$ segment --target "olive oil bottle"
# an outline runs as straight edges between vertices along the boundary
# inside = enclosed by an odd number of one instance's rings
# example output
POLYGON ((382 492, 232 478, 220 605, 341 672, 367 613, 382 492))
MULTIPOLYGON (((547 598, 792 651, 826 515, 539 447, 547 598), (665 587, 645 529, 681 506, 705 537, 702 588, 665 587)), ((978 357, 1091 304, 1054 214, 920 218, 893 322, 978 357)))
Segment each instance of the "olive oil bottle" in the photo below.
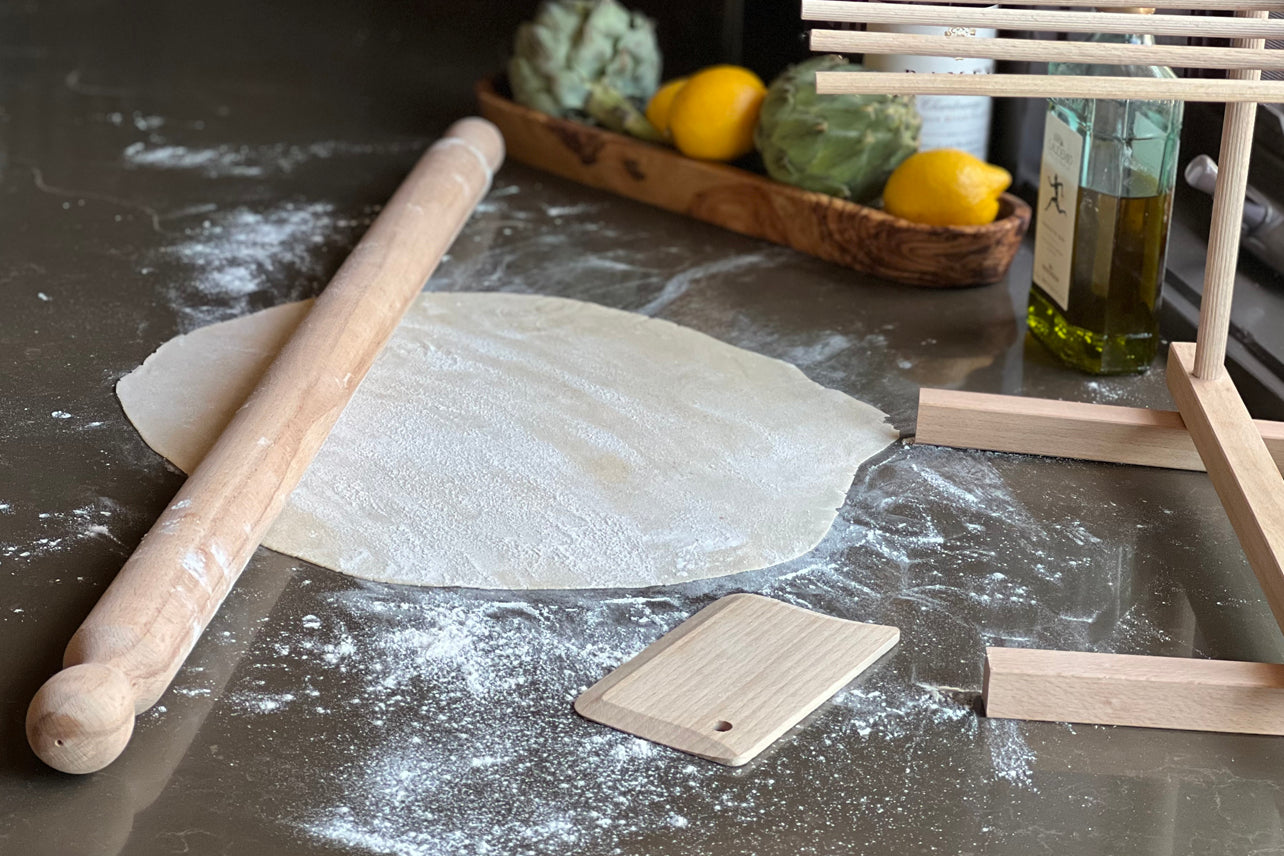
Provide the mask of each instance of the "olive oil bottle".
MULTIPOLYGON (((1027 319, 1034 337, 1066 364, 1096 375, 1146 371, 1158 349, 1158 322, 1182 116, 1182 102, 1052 98, 1047 112, 1036 225, 1034 274, 1027 319)), ((1048 73, 1104 76, 1175 77, 1170 68, 1154 66, 1112 66, 1052 63, 1048 73)), ((1154 44, 1153 36, 1100 34, 1090 41, 1121 44, 1120 57, 1126 59, 1129 45, 1154 44)), ((1143 13, 1154 9, 1126 10, 1143 13)))

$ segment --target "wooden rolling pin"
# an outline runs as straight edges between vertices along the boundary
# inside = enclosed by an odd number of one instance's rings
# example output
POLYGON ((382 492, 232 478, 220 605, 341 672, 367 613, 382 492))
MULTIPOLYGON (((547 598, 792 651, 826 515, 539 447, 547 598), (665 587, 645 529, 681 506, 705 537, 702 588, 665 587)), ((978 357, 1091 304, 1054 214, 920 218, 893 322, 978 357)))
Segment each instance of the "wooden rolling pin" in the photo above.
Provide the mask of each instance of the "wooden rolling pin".
POLYGON ((423 156, 352 252, 216 443, 148 533, 70 641, 60 670, 39 689, 30 706, 26 722, 28 739, 36 754, 52 767, 72 774, 102 769, 122 752, 132 733, 135 717, 158 701, 235 582, 381 349, 490 185, 493 173, 503 160, 503 140, 497 129, 484 119, 468 118, 455 123, 423 156))

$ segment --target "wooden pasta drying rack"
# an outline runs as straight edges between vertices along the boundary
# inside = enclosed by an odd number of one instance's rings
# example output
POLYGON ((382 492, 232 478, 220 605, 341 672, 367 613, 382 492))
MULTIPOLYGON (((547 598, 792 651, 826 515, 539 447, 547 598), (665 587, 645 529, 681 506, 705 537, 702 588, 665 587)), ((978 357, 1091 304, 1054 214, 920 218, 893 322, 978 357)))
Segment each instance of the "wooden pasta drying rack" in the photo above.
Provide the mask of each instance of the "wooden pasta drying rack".
MULTIPOLYGON (((1266 442, 1284 453, 1284 424, 1253 421, 1224 366, 1251 142, 1257 102, 1284 102, 1284 82, 1261 81, 1261 71, 1284 69, 1284 52, 1265 49, 1265 40, 1284 38, 1284 20, 1270 20, 1269 11, 1284 11, 1284 0, 1182 0, 1170 8, 1231 11, 1235 16, 1123 15, 1080 9, 1061 11, 967 7, 991 0, 957 0, 950 6, 890 0, 802 0, 802 18, 809 21, 912 24, 945 27, 951 35, 940 36, 820 29, 811 32, 811 48, 817 51, 1228 69, 1225 79, 1176 79, 1076 76, 1055 77, 1058 97, 1226 102, 1197 342, 1170 344, 1166 381, 1179 410, 1175 412, 924 389, 920 394, 917 441, 940 445, 1207 471, 1278 623, 1284 628, 1284 480, 1266 442), (1230 39, 1230 47, 1105 45, 1066 41, 966 38, 975 27, 1075 33, 1112 32, 1230 39)), ((990 716, 1284 735, 1284 665, 1013 649, 987 649, 984 696, 990 716)), ((1045 97, 1050 89, 1050 78, 1023 74, 963 75, 832 71, 817 73, 817 91, 823 94, 932 94, 1045 97)), ((1021 0, 1023 5, 1132 9, 1136 0, 1021 0)))

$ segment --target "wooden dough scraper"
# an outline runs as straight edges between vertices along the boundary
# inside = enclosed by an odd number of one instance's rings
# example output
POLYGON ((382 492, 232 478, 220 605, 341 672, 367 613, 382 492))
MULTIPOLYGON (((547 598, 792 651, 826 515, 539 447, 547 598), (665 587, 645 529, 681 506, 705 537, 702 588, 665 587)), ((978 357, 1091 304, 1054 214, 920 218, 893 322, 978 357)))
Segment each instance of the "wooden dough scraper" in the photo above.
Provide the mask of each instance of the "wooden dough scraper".
POLYGON ((731 766, 744 765, 897 644, 901 632, 895 627, 861 623, 824 615, 759 595, 741 593, 723 597, 696 614, 578 696, 574 710, 589 719, 691 754, 731 766))

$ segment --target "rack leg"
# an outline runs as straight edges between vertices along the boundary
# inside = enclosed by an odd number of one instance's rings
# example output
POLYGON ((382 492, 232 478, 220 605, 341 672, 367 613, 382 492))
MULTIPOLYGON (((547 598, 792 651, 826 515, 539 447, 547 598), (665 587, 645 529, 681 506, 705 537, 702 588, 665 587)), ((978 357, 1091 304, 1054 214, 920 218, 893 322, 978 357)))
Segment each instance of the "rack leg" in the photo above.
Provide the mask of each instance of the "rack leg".
POLYGON ((1244 551, 1278 623, 1284 628, 1284 489, 1283 480, 1235 387, 1226 373, 1212 380, 1193 375, 1195 348, 1191 343, 1174 343, 1170 346, 1167 373, 1168 386, 1244 551))
MULTIPOLYGON (((1224 376, 1224 365, 1249 163, 1257 106, 1254 102, 1226 103, 1219 161, 1219 175, 1215 191, 1193 375, 1203 379, 1215 379, 1224 376)), ((1228 73, 1229 78, 1245 80, 1260 80, 1261 70, 1235 70, 1228 73)), ((1264 39, 1234 40, 1235 47, 1264 48, 1264 39)), ((1266 18, 1270 13, 1263 11, 1241 11, 1236 13, 1240 17, 1266 18)))

